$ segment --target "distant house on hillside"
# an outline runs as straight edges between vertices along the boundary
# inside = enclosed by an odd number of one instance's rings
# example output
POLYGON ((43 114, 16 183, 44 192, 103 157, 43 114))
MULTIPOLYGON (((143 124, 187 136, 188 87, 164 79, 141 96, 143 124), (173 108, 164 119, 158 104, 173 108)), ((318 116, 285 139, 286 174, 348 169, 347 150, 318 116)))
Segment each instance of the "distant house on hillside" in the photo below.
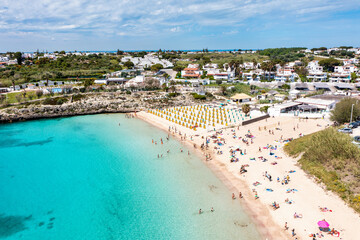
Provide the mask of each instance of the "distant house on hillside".
POLYGON ((203 73, 203 71, 199 69, 198 64, 189 64, 188 67, 181 71, 181 76, 185 78, 199 78, 203 73))

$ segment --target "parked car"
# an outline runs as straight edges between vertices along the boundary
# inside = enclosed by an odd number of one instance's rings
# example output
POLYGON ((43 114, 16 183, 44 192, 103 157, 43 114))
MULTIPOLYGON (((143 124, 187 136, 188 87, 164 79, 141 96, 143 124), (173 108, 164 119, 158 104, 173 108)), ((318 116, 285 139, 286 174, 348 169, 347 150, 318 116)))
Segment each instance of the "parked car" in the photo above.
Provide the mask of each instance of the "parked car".
POLYGON ((343 129, 339 129, 338 132, 346 133, 350 134, 354 133, 353 132, 351 128, 341 128, 343 129))
POLYGON ((360 126, 360 122, 352 122, 350 123, 349 123, 348 127, 352 129, 356 128, 360 126))
POLYGON ((352 143, 358 146, 359 148, 360 146, 360 136, 355 136, 353 139, 352 143))

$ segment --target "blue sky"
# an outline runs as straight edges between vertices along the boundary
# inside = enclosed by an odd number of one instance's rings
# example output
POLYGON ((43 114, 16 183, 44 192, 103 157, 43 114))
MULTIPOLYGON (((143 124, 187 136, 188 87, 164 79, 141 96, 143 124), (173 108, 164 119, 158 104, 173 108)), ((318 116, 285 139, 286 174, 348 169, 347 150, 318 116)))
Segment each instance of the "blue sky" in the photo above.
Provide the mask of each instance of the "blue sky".
POLYGON ((260 48, 301 46, 310 47, 349 45, 354 46, 360 46, 360 0, 222 0, 166 0, 29 0, 1 0, 0 7, 0 52, 12 51, 59 50, 106 50, 175 49, 256 49, 260 48))

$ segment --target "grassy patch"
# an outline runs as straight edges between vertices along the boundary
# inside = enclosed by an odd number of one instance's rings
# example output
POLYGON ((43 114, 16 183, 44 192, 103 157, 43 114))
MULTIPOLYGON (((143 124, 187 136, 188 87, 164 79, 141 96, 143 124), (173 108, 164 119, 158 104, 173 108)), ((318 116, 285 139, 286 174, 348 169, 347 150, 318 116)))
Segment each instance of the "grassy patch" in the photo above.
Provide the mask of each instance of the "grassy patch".
POLYGON ((345 134, 337 132, 335 128, 328 128, 328 129, 300 138, 288 143, 284 148, 286 153, 293 157, 298 157, 301 153, 302 155, 299 161, 302 168, 308 173, 317 177, 320 181, 326 185, 327 189, 336 193, 358 212, 360 212, 360 149, 352 143, 351 137, 345 134))
POLYGON ((37 100, 36 91, 26 91, 26 93, 22 92, 17 92, 7 93, 7 102, 10 103, 25 102, 31 100, 37 100))
POLYGON ((46 98, 42 103, 45 105, 61 105, 67 102, 70 99, 67 97, 57 97, 53 98, 46 98))

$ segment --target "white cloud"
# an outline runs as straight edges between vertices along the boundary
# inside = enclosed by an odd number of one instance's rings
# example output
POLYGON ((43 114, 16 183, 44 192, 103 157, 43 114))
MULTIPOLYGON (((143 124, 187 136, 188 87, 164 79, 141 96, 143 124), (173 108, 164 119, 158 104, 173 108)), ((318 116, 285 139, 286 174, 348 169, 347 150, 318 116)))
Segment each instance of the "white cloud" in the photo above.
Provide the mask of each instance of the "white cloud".
MULTIPOLYGON (((359 8, 360 2, 351 0, 299 0, 295 1, 283 0, 194 0, 170 0, 166 1, 150 0, 57 0, 2 0, 0 8, 0 31, 9 30, 19 32, 67 32, 71 33, 76 32, 81 34, 110 35, 150 36, 156 34, 169 32, 178 32, 184 29, 212 28, 217 26, 232 27, 243 25, 247 20, 265 17, 276 19, 283 17, 287 22, 289 18, 298 21, 308 21, 337 12, 359 8)), ((228 34, 236 34, 229 31, 224 31, 228 34)))
POLYGON ((181 31, 180 27, 173 27, 175 28, 171 28, 170 31, 173 32, 180 32, 181 31))

